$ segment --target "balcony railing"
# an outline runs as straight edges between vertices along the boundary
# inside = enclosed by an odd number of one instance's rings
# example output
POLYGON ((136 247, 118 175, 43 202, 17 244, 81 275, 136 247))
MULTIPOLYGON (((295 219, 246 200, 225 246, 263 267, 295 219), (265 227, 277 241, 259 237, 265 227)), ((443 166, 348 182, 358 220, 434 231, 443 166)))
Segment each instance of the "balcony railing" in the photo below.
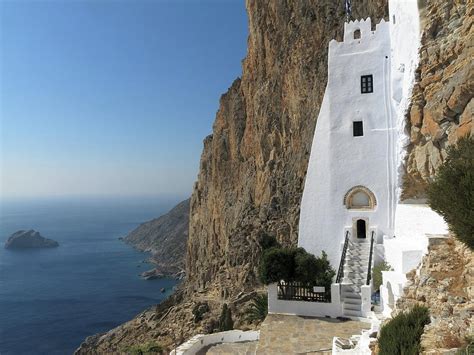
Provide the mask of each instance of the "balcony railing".
POLYGON ((277 285, 277 298, 281 300, 288 300, 303 301, 312 302, 331 303, 331 295, 330 290, 323 292, 313 292, 313 285, 309 285, 299 282, 290 282, 280 281, 277 285))

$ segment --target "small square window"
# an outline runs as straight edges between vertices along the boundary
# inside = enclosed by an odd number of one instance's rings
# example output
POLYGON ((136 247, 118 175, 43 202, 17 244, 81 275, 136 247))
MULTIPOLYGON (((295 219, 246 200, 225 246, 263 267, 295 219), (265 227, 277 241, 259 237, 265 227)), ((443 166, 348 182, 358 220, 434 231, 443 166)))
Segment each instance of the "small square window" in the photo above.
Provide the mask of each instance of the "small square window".
POLYGON ((353 124, 353 135, 354 137, 363 136, 363 122, 361 121, 354 121, 353 124))
POLYGON ((373 76, 371 75, 363 75, 365 76, 361 76, 361 93, 372 93, 373 91, 373 76))

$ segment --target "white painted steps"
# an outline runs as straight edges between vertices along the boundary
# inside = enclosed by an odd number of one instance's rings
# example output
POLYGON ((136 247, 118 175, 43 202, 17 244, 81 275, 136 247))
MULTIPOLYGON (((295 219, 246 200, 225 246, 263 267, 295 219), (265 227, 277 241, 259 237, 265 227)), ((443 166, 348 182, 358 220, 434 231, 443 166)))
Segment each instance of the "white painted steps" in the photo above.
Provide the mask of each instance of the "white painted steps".
POLYGON ((361 286, 366 284, 368 267, 370 254, 370 242, 364 241, 359 242, 353 240, 349 240, 344 263, 343 274, 343 279, 341 285, 341 299, 343 303, 343 312, 346 317, 362 317, 361 286))

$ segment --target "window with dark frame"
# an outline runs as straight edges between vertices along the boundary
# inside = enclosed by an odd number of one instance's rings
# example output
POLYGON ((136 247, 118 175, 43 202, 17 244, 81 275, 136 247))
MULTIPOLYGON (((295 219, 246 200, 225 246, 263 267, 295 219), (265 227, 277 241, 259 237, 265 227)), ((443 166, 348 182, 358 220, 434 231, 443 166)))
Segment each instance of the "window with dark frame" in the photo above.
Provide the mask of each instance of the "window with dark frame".
POLYGON ((361 121, 354 121, 353 124, 353 135, 354 137, 363 136, 363 122, 361 121))
POLYGON ((372 93, 373 91, 373 76, 371 75, 363 75, 365 76, 361 76, 361 93, 372 93))

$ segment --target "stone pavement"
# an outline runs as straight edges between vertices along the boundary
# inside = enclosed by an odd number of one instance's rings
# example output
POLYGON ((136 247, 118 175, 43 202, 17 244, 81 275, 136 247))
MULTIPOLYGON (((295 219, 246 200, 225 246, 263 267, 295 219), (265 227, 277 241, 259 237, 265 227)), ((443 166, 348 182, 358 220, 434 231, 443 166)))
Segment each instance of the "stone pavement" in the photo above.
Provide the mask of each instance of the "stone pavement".
POLYGON ((363 329, 369 329, 371 324, 358 321, 341 321, 336 319, 322 318, 314 318, 298 316, 270 314, 261 325, 260 332, 260 339, 258 342, 236 343, 227 343, 215 345, 206 350, 201 354, 220 355, 231 355, 235 354, 244 355, 257 354, 261 355, 288 354, 331 354, 332 342, 334 336, 348 338, 352 335, 360 334, 363 329))
POLYGON ((336 319, 322 318, 313 318, 296 316, 271 314, 267 316, 260 329, 260 338, 257 348, 257 354, 314 354, 331 353, 332 341, 334 336, 347 338, 355 334, 360 334, 363 329, 369 329, 371 324, 358 321, 341 321, 336 319))

